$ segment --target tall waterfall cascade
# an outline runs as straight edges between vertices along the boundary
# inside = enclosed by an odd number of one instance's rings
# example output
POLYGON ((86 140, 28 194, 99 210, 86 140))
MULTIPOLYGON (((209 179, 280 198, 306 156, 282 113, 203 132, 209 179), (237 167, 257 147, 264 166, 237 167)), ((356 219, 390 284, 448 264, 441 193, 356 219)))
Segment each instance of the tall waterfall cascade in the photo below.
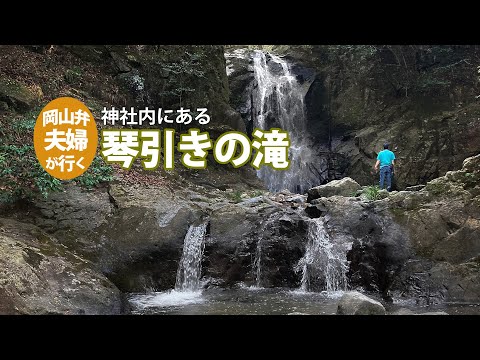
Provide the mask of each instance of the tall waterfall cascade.
POLYGON ((268 130, 274 127, 278 127, 288 132, 291 144, 289 150, 290 169, 284 170, 275 170, 265 165, 257 171, 257 175, 263 180, 270 191, 279 191, 287 189, 293 192, 302 193, 308 189, 319 184, 319 173, 313 165, 317 161, 311 141, 308 136, 305 112, 304 95, 300 84, 290 70, 289 64, 283 59, 278 56, 257 50, 253 52, 253 60, 254 74, 257 86, 252 96, 252 105, 254 113, 254 128, 268 130))

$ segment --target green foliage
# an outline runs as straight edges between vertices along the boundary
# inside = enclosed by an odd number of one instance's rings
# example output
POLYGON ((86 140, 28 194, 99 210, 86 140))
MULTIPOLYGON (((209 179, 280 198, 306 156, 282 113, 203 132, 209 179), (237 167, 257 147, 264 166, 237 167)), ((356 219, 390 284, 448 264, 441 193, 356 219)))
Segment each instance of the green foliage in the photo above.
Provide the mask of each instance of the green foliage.
POLYGON ((359 60, 363 61, 370 58, 376 54, 379 48, 378 46, 372 45, 327 45, 328 55, 331 61, 337 58, 348 59, 352 61, 359 60))
POLYGON ((19 118, 5 119, 0 124, 0 137, 2 141, 0 144, 0 202, 12 202, 22 198, 29 198, 35 193, 39 193, 46 197, 49 191, 57 190, 61 188, 61 182, 45 172, 37 160, 35 154, 33 143, 33 131, 37 115, 41 108, 37 108, 28 113, 23 117, 19 118))
POLYGON ((236 203, 241 202, 242 200, 242 192, 239 190, 235 190, 234 192, 230 193, 230 198, 236 203))
POLYGON ((373 185, 365 188, 362 192, 366 197, 369 200, 377 200, 381 198, 380 193, 380 189, 378 185, 373 185))
POLYGON ((68 69, 66 70, 64 76, 66 82, 70 84, 72 84, 76 82, 76 81, 80 79, 83 73, 83 70, 77 66, 72 67, 74 68, 68 69))
POLYGON ((253 194, 253 197, 258 197, 263 195, 263 191, 259 190, 255 190, 253 194))
POLYGON ((349 196, 350 197, 357 197, 357 190, 353 191, 352 191, 349 196))
POLYGON ((87 188, 92 188, 103 182, 108 182, 113 180, 113 168, 106 163, 101 156, 97 155, 92 162, 92 163, 87 171, 79 177, 75 179, 78 184, 87 188))
POLYGON ((179 98, 181 107, 182 101, 182 97, 186 94, 195 92, 196 90, 193 83, 189 82, 187 84, 187 79, 193 79, 191 78, 200 79, 205 78, 205 72, 201 70, 202 60, 205 60, 205 55, 199 52, 190 52, 186 51, 185 53, 178 61, 161 64, 161 68, 168 79, 163 90, 160 93, 161 96, 173 96, 179 98))
MULTIPOLYGON (((46 198, 50 192, 61 190, 63 182, 49 175, 42 167, 36 157, 33 142, 33 131, 37 115, 41 109, 37 108, 21 117, 15 117, 8 119, 2 119, 0 126, 0 175, 0 202, 12 202, 22 199, 29 199, 39 194, 46 198)), ((97 156, 88 171, 76 180, 81 186, 92 187, 103 181, 108 181, 112 180, 113 169, 104 163, 101 157, 97 156)))
POLYGON ((58 179, 54 178, 45 172, 36 158, 33 145, 24 145, 16 143, 14 144, 0 144, 0 202, 12 202, 24 198, 30 198, 37 192, 46 197, 50 191, 59 190, 61 187, 61 183, 58 179))

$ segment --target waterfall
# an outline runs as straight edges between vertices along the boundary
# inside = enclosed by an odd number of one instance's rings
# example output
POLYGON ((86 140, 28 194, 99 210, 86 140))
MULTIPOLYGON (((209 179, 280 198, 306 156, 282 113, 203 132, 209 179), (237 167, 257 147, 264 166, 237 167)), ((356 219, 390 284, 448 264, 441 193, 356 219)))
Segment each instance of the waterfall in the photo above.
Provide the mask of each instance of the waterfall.
POLYGON ((255 272, 256 287, 259 288, 261 287, 261 256, 262 252, 261 245, 261 241, 260 239, 257 243, 257 245, 253 266, 254 274, 255 272))
POLYGON ((258 86, 252 97, 252 105, 255 114, 253 126, 265 130, 276 126, 288 132, 291 143, 289 150, 290 169, 282 171, 276 170, 264 165, 256 174, 263 180, 270 191, 279 191, 287 189, 293 192, 301 193, 314 186, 319 184, 319 176, 315 164, 318 160, 312 150, 312 146, 307 131, 303 91, 295 76, 291 74, 288 63, 278 56, 260 51, 253 52, 254 74, 258 86))
POLYGON ((302 272, 301 287, 301 291, 310 291, 314 285, 320 284, 328 292, 343 290, 347 290, 347 281, 346 274, 348 270, 348 262, 346 256, 352 244, 347 244, 337 243, 331 240, 325 228, 322 218, 317 218, 309 221, 308 238, 305 255, 300 260, 295 269, 302 272))
POLYGON ((184 239, 183 251, 177 272, 175 288, 176 291, 192 291, 199 290, 199 285, 201 274, 201 264, 205 242, 205 240, 207 229, 207 223, 202 224, 197 226, 191 225, 184 239))

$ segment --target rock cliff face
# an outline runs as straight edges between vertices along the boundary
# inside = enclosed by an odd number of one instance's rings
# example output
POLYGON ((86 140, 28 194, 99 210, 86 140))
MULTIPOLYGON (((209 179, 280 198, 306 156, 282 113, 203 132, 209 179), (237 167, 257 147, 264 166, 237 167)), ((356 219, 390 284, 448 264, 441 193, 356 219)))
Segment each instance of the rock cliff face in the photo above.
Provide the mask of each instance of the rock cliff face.
MULTIPOLYGON (((313 140, 317 171, 318 184, 345 176, 350 176, 362 185, 372 184, 377 180, 371 170, 383 143, 388 140, 397 156, 396 188, 401 189, 426 182, 460 166, 463 160, 480 152, 479 132, 480 104, 476 96, 480 93, 476 73, 476 67, 480 61, 480 49, 476 46, 273 46, 265 47, 258 46, 262 50, 282 54, 303 88, 307 120, 307 132, 313 140)), ((227 51, 227 67, 232 94, 231 99, 233 105, 242 115, 248 126, 258 114, 258 109, 252 109, 251 100, 258 86, 254 73, 251 48, 229 47, 227 51)))
MULTIPOLYGON (((250 183, 242 183, 242 178, 235 175, 229 184, 228 177, 223 177, 222 191, 209 183, 200 185, 185 179, 171 177, 160 182, 158 175, 152 174, 157 182, 153 184, 133 184, 123 180, 112 182, 109 186, 91 190, 85 190, 73 185, 67 186, 63 192, 53 193, 46 199, 38 199, 28 206, 28 210, 8 212, 3 214, 16 217, 19 221, 32 223, 56 237, 61 244, 76 254, 90 261, 94 269, 106 275, 122 291, 128 292, 143 291, 147 289, 168 289, 174 287, 178 263, 182 253, 183 241, 190 224, 220 213, 219 224, 226 220, 219 209, 234 204, 234 192, 244 191, 245 196, 260 192, 258 183, 257 191, 250 183)), ((212 235, 217 229, 216 223, 212 222, 212 235)), ((216 179, 213 174, 208 180, 216 179)))
POLYGON ((135 46, 83 45, 62 46, 58 45, 44 46, 21 46, 1 45, 0 50, 0 116, 9 117, 18 112, 25 112, 37 106, 43 107, 48 101, 60 96, 72 96, 84 101, 89 107, 96 119, 100 119, 100 111, 105 107, 114 107, 130 106, 171 109, 189 108, 193 111, 200 107, 207 107, 211 116, 209 131, 231 128, 239 130, 245 129, 243 123, 238 115, 229 105, 229 92, 222 46, 135 46))
POLYGON ((356 198, 334 197, 317 199, 312 206, 319 210, 316 216, 324 216, 330 232, 334 233, 336 237, 348 237, 352 243, 352 248, 348 255, 350 263, 348 277, 351 286, 360 286, 367 290, 381 292, 386 298, 393 294, 398 298, 411 296, 424 303, 451 301, 479 302, 479 266, 480 244, 479 229, 479 185, 480 155, 464 160, 462 169, 430 181, 425 188, 419 191, 408 191, 394 192, 382 200, 365 202, 356 198))
POLYGON ((480 238, 479 233, 480 155, 464 160, 462 169, 433 180, 422 190, 394 192, 384 199, 373 201, 366 201, 361 198, 335 195, 311 200, 311 204, 305 204, 305 197, 283 194, 239 203, 218 209, 211 219, 211 238, 206 250, 205 272, 210 276, 222 279, 217 285, 241 281, 254 285, 258 283, 255 265, 259 245, 261 249, 261 262, 260 285, 268 287, 275 286, 300 287, 301 275, 295 271, 295 266, 306 252, 309 217, 322 217, 331 243, 349 243, 352 247, 347 251, 348 267, 347 275, 349 286, 380 293, 386 298, 413 298, 423 304, 439 303, 445 301, 480 302, 480 238), (318 212, 304 211, 305 205, 316 208, 318 212))

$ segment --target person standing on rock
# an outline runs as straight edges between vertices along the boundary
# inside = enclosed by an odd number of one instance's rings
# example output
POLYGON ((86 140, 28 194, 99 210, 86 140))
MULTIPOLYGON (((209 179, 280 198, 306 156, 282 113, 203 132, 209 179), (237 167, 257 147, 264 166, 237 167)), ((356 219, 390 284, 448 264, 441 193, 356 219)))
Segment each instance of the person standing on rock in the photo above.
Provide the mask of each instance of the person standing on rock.
POLYGON ((385 181, 386 179, 387 191, 391 192, 391 185, 395 156, 393 152, 389 150, 389 145, 390 144, 386 143, 383 145, 384 149, 378 153, 377 160, 375 166, 375 171, 379 171, 378 170, 380 166, 380 189, 383 189, 385 181))

